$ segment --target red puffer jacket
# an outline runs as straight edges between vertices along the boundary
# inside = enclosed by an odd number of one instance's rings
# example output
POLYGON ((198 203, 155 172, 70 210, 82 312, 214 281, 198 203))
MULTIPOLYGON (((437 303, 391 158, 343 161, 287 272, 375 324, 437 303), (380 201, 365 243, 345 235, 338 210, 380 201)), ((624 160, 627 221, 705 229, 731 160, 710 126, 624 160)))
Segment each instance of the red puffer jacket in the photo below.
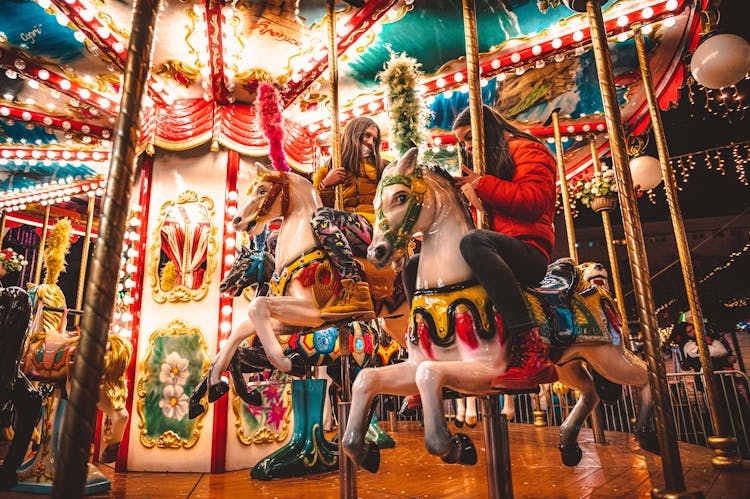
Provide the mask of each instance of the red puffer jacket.
POLYGON ((556 163, 549 150, 542 144, 524 138, 510 138, 509 143, 509 151, 516 165, 516 170, 512 181, 503 180, 491 175, 484 175, 476 186, 476 192, 488 213, 488 220, 493 231, 518 238, 538 248, 549 258, 553 247, 554 235, 553 219, 555 214, 556 174, 556 163))

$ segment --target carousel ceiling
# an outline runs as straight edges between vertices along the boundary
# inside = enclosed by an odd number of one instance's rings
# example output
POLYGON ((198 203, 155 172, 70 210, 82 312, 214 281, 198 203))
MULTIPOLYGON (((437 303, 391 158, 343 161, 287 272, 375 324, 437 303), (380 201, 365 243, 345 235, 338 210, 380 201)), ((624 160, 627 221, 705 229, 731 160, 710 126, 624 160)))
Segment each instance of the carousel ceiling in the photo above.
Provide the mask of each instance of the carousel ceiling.
MULTIPOLYGON (((267 143, 255 116, 254 104, 258 82, 272 82, 279 88, 284 106, 285 148, 290 164, 303 172, 316 168, 330 141, 331 116, 329 102, 326 4, 325 0, 271 1, 233 0, 163 0, 157 23, 154 56, 144 104, 139 148, 148 153, 155 148, 186 149, 208 143, 259 156, 267 154, 267 143)), ((87 193, 96 192, 108 166, 111 136, 118 111, 131 19, 130 2, 107 0, 1 0, 0 50, 0 209, 36 213, 46 204, 73 211, 84 211, 87 193)), ((562 132, 566 135, 566 166, 571 175, 590 165, 585 136, 598 132, 597 144, 603 153, 607 147, 601 101, 586 17, 561 6, 541 11, 535 0, 477 0, 477 14, 483 98, 536 135, 549 138, 553 130, 544 124, 553 109, 560 108, 562 132)), ((388 134, 387 102, 377 76, 392 53, 404 53, 418 60, 425 75, 419 91, 432 110, 430 148, 451 152, 450 122, 468 101, 461 0, 368 0, 338 4, 336 29, 338 50, 340 119, 343 123, 358 115, 371 115, 388 134)), ((623 118, 629 131, 638 135, 648 127, 648 116, 630 24, 641 20, 647 33, 653 76, 662 108, 676 102, 684 74, 683 55, 697 45, 702 0, 613 0, 603 6, 623 118)))

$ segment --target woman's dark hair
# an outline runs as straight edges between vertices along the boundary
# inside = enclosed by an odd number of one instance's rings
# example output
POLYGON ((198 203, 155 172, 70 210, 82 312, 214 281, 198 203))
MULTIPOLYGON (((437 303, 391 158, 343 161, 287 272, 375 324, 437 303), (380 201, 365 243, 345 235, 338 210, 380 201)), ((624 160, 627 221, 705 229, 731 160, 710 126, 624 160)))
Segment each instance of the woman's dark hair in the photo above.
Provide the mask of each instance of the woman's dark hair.
MULTIPOLYGON (((515 164, 510 154, 506 132, 515 137, 520 137, 541 143, 537 138, 517 128, 504 119, 496 110, 489 106, 483 104, 483 120, 485 151, 485 164, 487 173, 505 180, 512 180, 515 173, 515 164)), ((453 130, 471 124, 470 108, 466 107, 455 119, 453 125, 453 130)), ((462 163, 473 168, 471 155, 468 155, 463 145, 460 149, 462 163)))
POLYGON ((374 121, 367 117, 356 117, 347 124, 344 130, 342 138, 342 151, 341 155, 342 167, 358 176, 362 159, 362 138, 368 128, 375 126, 378 130, 373 153, 374 166, 378 169, 379 173, 382 169, 382 162, 380 153, 381 135, 380 129, 374 121))

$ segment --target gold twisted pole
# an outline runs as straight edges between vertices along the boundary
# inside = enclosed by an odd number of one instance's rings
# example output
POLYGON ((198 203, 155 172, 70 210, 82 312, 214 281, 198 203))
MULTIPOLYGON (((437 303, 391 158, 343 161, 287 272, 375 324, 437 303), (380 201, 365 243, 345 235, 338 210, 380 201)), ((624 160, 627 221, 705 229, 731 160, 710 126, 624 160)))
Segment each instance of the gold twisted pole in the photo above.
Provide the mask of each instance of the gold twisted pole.
MULTIPOLYGON (((338 83, 338 58, 336 34, 336 23, 335 0, 327 0, 327 12, 329 20, 328 33, 328 50, 330 89, 331 107, 332 137, 331 156, 331 170, 341 167, 341 158, 339 106, 338 83)), ((335 209, 339 210, 343 210, 343 188, 341 184, 337 184, 334 189, 335 195, 335 209)))
MULTIPOLYGON (((608 210, 602 210, 600 213, 604 230, 610 266, 612 282, 618 309, 622 322, 623 331, 627 331, 627 315, 620 276, 619 267, 614 240, 611 218, 610 214, 608 210)), ((590 136, 589 141, 590 150, 595 172, 601 172, 601 166, 594 136, 590 136)))
MULTIPOLYGON (((353 461, 344 453, 342 445, 347 424, 351 401, 349 367, 350 363, 351 347, 349 343, 349 327, 341 327, 339 334, 341 360, 342 384, 341 398, 338 406, 339 428, 339 468, 340 498, 345 499, 352 499, 357 497, 357 485, 356 481, 357 469, 353 461)), ((338 59, 336 33, 336 21, 335 0, 327 0, 327 14, 329 19, 328 34, 329 41, 328 48, 331 101, 332 138, 331 159, 331 170, 341 167, 341 157, 338 82, 338 59)), ((343 186, 339 183, 335 188, 335 209, 343 211, 343 186)))
MULTIPOLYGON (((93 222, 95 202, 95 196, 90 196, 88 204, 86 231, 82 250, 78 284, 77 289, 75 307, 76 310, 80 310, 83 302, 83 297, 85 285, 85 281, 89 255, 89 251, 93 222)), ((80 316, 76 316, 75 320, 75 324, 78 325, 80 321, 80 316)))
POLYGON ((151 64, 153 35, 159 0, 136 0, 134 5, 128 52, 125 67, 119 116, 115 129, 109 174, 100 218, 98 239, 89 275, 77 357, 74 366, 68 403, 65 411, 52 494, 53 499, 82 497, 87 476, 87 463, 96 425, 96 410, 109 330, 113 311, 124 235, 136 170, 135 160, 140 106, 151 64))
MULTIPOLYGON (((483 104, 481 92, 480 72, 477 31, 475 0, 463 0, 463 14, 467 69, 467 81, 469 89, 469 99, 472 136, 472 159, 474 172, 481 176, 486 173, 485 154, 485 141, 483 125, 483 104)), ((477 228, 487 228, 487 222, 483 213, 477 209, 477 228)))
MULTIPOLYGON (((590 28, 595 59, 617 182, 619 198, 640 323, 646 339, 645 346, 648 369, 648 377, 653 396, 655 417, 665 483, 665 490, 669 493, 685 491, 685 486, 669 396, 665 367, 661 356, 658 332, 644 239, 630 170, 625 138, 615 87, 612 65, 607 43, 607 37, 600 4, 601 0, 587 0, 585 5, 590 28)), ((662 495, 662 491, 654 489, 651 495, 662 495)))
POLYGON ((640 22, 632 25, 644 87, 649 107, 653 130, 663 178, 684 282, 699 351, 700 360, 705 379, 705 384, 710 416, 716 435, 708 438, 708 442, 715 452, 712 462, 715 467, 721 469, 742 469, 742 461, 737 455, 736 438, 729 433, 727 415, 723 410, 708 348, 705 328, 690 251, 676 190, 676 178, 671 164, 665 133, 655 93, 640 22))
POLYGON ((0 249, 2 249, 2 244, 4 237, 4 235, 6 220, 7 213, 5 209, 3 209, 0 213, 0 249))
POLYGON ((559 109, 555 109, 551 115, 555 144, 558 175, 560 179, 560 186, 564 215, 569 253, 569 256, 578 264, 578 256, 576 244, 576 239, 569 191, 568 188, 566 170, 564 164, 564 158, 559 121, 559 109))
POLYGON ((41 278, 44 255, 44 250, 47 236, 51 205, 47 204, 45 208, 42 227, 42 233, 37 252, 35 265, 34 282, 36 284, 41 284, 41 278))

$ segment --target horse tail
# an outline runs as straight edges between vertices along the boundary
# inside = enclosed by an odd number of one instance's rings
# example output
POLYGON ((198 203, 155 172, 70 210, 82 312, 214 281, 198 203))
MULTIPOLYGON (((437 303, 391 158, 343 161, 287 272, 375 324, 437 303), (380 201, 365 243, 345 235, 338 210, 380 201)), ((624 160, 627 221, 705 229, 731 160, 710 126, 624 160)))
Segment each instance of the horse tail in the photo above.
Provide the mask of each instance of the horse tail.
POLYGON ((110 335, 107 344, 107 349, 101 387, 103 391, 111 401, 115 411, 125 408, 128 393, 125 378, 125 374, 131 358, 133 350, 131 343, 126 339, 119 335, 110 335))

